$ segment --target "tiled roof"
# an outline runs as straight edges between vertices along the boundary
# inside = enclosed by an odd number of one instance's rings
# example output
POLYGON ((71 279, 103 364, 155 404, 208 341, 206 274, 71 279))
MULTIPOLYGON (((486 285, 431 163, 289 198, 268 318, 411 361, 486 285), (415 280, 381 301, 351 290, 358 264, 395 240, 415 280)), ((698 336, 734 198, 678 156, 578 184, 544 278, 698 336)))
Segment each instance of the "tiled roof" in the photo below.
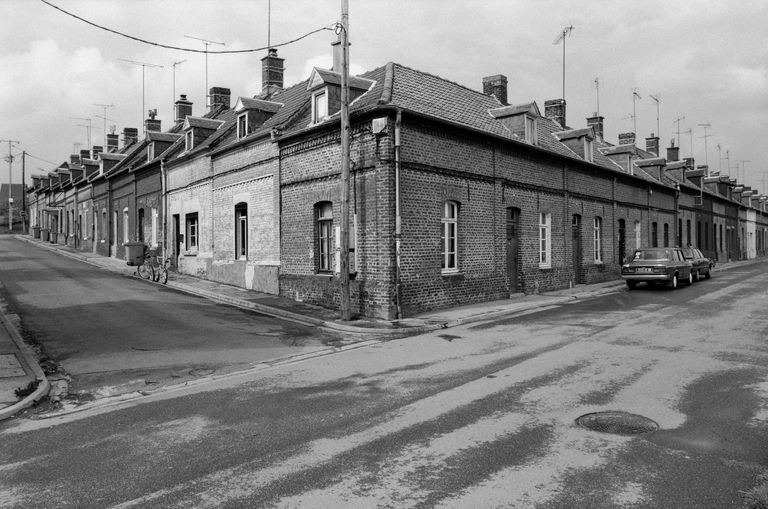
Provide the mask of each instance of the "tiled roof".
POLYGON ((540 116, 540 112, 535 102, 524 103, 526 104, 503 106, 489 110, 489 113, 495 118, 499 118, 525 113, 529 113, 536 116, 540 116))
POLYGON ((269 113, 276 113, 283 105, 282 103, 255 98, 239 97, 235 110, 239 112, 245 110, 255 109, 269 113))
POLYGON ((553 133, 557 138, 561 140, 577 138, 585 136, 594 137, 594 130, 590 127, 585 127, 587 128, 571 129, 557 132, 553 133))
POLYGON ((147 138, 151 141, 174 142, 183 135, 180 134, 176 134, 164 132, 149 131, 147 134, 147 138))
POLYGON ((199 117, 187 116, 184 125, 184 129, 191 127, 195 127, 214 130, 219 128, 218 127, 223 123, 219 120, 214 119, 199 117))

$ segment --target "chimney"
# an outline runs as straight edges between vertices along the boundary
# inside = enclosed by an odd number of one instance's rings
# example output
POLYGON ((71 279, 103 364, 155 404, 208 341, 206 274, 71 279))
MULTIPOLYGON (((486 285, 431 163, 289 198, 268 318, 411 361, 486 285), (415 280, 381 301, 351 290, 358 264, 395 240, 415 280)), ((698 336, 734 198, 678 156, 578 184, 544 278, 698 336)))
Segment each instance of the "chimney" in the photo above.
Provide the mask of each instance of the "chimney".
POLYGON ((145 132, 161 132, 161 120, 156 118, 157 110, 155 109, 153 110, 149 110, 147 119, 145 119, 144 124, 145 132))
POLYGON ((229 88, 217 87, 212 87, 209 92, 210 102, 210 111, 214 110, 218 105, 221 105, 223 109, 230 109, 230 102, 231 92, 229 88))
POLYGON ((500 74, 483 78, 483 93, 487 95, 491 95, 497 98, 498 101, 503 105, 508 105, 507 99, 508 81, 506 76, 500 74))
POLYGON ((676 148, 674 139, 672 139, 671 142, 671 146, 667 148, 667 160, 670 161, 675 161, 679 160, 679 147, 677 147, 676 148))
POLYGON ((632 144, 636 143, 635 142, 636 136, 634 132, 630 132, 626 133, 621 133, 618 135, 618 139, 619 145, 632 144))
POLYGON ((650 136, 646 138, 646 151, 651 153, 655 155, 655 156, 659 156, 659 137, 654 135, 652 132, 650 136))
POLYGON ((282 90, 283 86, 284 70, 284 59, 277 56, 277 49, 273 48, 269 48, 267 56, 261 58, 262 66, 262 92, 267 98, 277 91, 282 90))
POLYGON ((92 148, 93 159, 98 159, 99 155, 103 152, 103 148, 102 146, 94 145, 92 148))
POLYGON ((605 140, 604 139, 604 117, 594 113, 592 117, 587 117, 587 126, 591 126, 595 132, 595 136, 601 141, 605 140))
POLYGON ((544 116, 558 122, 562 128, 566 128, 566 101, 563 99, 555 99, 553 100, 546 100, 544 104, 545 108, 545 112, 544 116))
POLYGON ((118 150, 119 140, 119 135, 112 133, 106 135, 107 140, 106 143, 107 148, 107 152, 115 152, 118 150))
POLYGON ((138 141, 138 129, 134 128, 129 128, 125 127, 123 131, 123 136, 124 148, 138 141))
POLYGON ((80 155, 78 154, 71 154, 70 157, 70 164, 80 164, 80 155))
POLYGON ((193 103, 187 100, 187 96, 185 94, 181 94, 179 99, 175 103, 175 122, 183 122, 187 116, 192 116, 192 105, 193 103))
POLYGON ((82 160, 91 158, 90 157, 90 150, 82 149, 80 151, 80 157, 79 155, 80 161, 78 162, 82 162, 82 160))

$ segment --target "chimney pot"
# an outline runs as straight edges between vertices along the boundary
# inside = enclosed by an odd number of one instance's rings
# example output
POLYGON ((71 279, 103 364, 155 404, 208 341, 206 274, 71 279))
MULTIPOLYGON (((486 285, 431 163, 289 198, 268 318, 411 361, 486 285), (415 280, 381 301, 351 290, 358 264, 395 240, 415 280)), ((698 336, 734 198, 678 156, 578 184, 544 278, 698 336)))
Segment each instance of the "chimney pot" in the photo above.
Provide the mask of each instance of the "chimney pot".
POLYGON ((491 95, 497 98, 501 104, 508 105, 507 98, 508 84, 508 80, 506 76, 500 74, 498 75, 483 77, 483 93, 487 95, 491 95))
POLYGON ((546 100, 544 104, 545 108, 545 112, 544 116, 558 122, 562 128, 566 128, 566 101, 563 99, 555 99, 553 100, 546 100))

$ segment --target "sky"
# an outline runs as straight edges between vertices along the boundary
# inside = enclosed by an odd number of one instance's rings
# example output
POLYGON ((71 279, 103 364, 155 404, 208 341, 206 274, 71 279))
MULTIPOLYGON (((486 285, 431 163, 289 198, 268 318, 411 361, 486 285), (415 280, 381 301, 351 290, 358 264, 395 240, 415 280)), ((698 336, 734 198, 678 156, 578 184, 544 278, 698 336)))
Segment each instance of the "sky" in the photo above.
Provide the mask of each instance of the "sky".
MULTIPOLYGON (((351 71, 356 74, 394 62, 482 91, 482 77, 499 74, 508 76, 510 104, 536 101, 543 113, 545 100, 563 97, 563 45, 554 43, 565 27, 574 26, 565 43, 567 123, 572 128, 586 127, 586 118, 597 111, 605 118, 605 140, 617 144, 618 133, 636 131, 641 148, 651 132, 660 135, 662 151, 675 139, 683 157, 689 156, 768 194, 768 141, 760 138, 768 129, 768 4, 765 0, 650 0, 636 1, 610 0, 349 0, 351 71)), ((173 100, 183 93, 193 102, 193 115, 205 113, 205 55, 147 45, 94 27, 66 15, 39 0, 0 0, 0 140, 18 140, 11 154, 27 151, 26 176, 51 171, 79 146, 87 149, 90 118, 90 144, 103 145, 104 126, 141 128, 148 109, 156 109, 165 129, 171 126, 173 100), (164 67, 143 67, 120 60, 126 59, 164 67)), ((157 43, 202 51, 206 45, 188 36, 225 44, 209 44, 209 51, 263 48, 289 41, 340 20, 342 0, 48 0, 52 4, 99 25, 157 43)), ((261 62, 266 50, 232 55, 208 54, 208 85, 231 88, 233 105, 238 96, 252 97, 261 91, 261 62)), ((334 32, 324 30, 277 49, 286 66, 286 87, 308 78, 313 66, 331 66, 334 32)), ((0 182, 8 183, 8 142, 0 142, 0 182)), ((21 157, 14 159, 11 181, 21 182, 21 157)))

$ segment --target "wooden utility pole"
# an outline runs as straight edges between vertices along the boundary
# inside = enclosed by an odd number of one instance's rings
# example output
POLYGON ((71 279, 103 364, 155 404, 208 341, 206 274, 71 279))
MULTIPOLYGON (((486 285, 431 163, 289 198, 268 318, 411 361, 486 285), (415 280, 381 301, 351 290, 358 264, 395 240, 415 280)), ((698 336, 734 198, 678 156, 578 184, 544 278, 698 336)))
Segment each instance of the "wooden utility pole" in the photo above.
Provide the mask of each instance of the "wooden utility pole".
POLYGON ((9 173, 8 180, 9 184, 8 193, 8 229, 12 232, 12 205, 13 201, 12 194, 12 163, 13 161, 12 148, 14 144, 18 144, 21 142, 14 140, 0 140, 0 142, 8 142, 8 155, 7 159, 9 166, 9 173))
POLYGON ((340 278, 341 284, 340 307, 341 320, 348 322, 351 318, 350 285, 349 276, 349 191, 350 169, 349 82, 349 48, 348 25, 348 0, 341 0, 342 15, 340 32, 342 51, 341 86, 341 211, 340 246, 340 278))

